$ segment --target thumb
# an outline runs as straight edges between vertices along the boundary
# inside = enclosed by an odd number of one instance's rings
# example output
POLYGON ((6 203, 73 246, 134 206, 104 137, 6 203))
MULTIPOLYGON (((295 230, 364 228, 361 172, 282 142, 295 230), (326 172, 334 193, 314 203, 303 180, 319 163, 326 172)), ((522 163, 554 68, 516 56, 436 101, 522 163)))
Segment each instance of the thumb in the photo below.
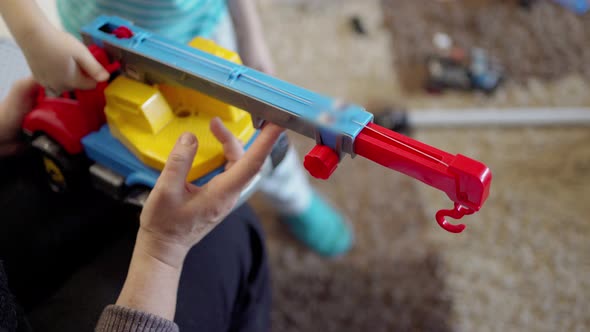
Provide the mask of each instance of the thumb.
POLYGON ((13 109, 17 109, 19 113, 26 113, 31 110, 33 104, 35 100, 35 96, 39 89, 39 85, 31 78, 28 78, 17 81, 13 86, 10 92, 7 97, 7 101, 13 109))
POLYGON ((83 51, 73 57, 75 61, 83 72, 84 73, 95 81, 97 82, 101 82, 105 81, 109 78, 109 74, 106 70, 92 55, 86 48, 83 48, 83 51))
POLYGON ((38 92, 39 86, 33 79, 29 78, 16 82, 13 86, 5 100, 6 109, 8 110, 5 115, 9 119, 5 121, 16 128, 13 129, 16 130, 20 126, 25 115, 32 110, 35 100, 36 93, 38 92))
POLYGON ((157 182, 156 186, 162 186, 167 187, 168 190, 179 191, 184 190, 188 173, 191 168, 198 146, 198 142, 195 136, 192 133, 184 132, 177 141, 170 154, 163 170, 157 182))

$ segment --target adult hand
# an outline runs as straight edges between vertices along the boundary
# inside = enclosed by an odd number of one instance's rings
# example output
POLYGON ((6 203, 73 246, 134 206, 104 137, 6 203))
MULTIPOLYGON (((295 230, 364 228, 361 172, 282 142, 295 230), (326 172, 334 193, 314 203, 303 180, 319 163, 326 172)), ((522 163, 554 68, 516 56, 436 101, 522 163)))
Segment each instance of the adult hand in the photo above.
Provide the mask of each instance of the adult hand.
POLYGON ((145 205, 140 218, 140 227, 138 238, 142 250, 168 265, 175 267, 180 267, 188 250, 200 240, 227 216, 236 203, 242 190, 261 169, 265 160, 283 129, 273 124, 266 125, 248 151, 244 153, 241 142, 226 129, 218 118, 211 121, 210 129, 223 146, 225 156, 228 161, 226 172, 215 177, 202 188, 186 182, 186 179, 198 147, 197 139, 191 133, 184 133, 175 145, 161 174, 145 205))
POLYGON ((32 110, 35 101, 35 97, 38 87, 36 83, 32 78, 21 80, 16 82, 11 89, 5 100, 0 103, 0 156, 4 156, 16 153, 21 148, 22 144, 18 139, 21 128, 22 122, 26 114, 32 110))
POLYGON ((167 162, 154 188, 150 194, 140 217, 140 225, 131 262, 125 283, 116 304, 146 312, 171 320, 174 318, 177 299, 178 286, 184 260, 190 248, 199 241, 220 222, 224 219, 236 203, 241 191, 259 171, 283 129, 271 124, 266 125, 247 152, 243 152, 242 144, 223 125, 219 119, 213 119, 210 127, 217 139, 222 143, 228 164, 225 172, 215 177, 202 188, 186 182, 186 178, 198 148, 198 143, 194 135, 186 133, 180 137, 168 158, 167 162))

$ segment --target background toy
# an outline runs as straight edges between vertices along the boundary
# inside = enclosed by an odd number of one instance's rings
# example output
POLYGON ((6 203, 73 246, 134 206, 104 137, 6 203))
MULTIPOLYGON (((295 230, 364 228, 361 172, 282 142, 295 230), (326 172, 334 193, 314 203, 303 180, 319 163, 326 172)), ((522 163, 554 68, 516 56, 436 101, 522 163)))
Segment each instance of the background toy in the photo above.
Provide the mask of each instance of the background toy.
POLYGON ((498 60, 488 55, 488 52, 481 48, 474 47, 469 49, 465 49, 454 45, 452 40, 448 35, 441 33, 436 33, 433 39, 437 51, 427 57, 426 64, 426 90, 430 92, 440 92, 446 89, 473 90, 480 90, 486 93, 493 93, 500 85, 504 79, 504 71, 498 60))

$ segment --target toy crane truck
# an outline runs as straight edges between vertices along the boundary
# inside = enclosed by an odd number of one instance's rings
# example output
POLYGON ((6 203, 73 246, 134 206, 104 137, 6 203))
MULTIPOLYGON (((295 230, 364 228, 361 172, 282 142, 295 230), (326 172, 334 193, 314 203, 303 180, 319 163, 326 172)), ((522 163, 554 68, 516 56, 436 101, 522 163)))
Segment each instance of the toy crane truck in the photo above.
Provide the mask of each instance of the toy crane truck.
MULTIPOLYGON (((462 232, 466 225, 447 222, 446 217, 458 219, 479 210, 488 197, 492 178, 490 170, 482 163, 459 154, 453 155, 374 124, 372 115, 362 107, 318 94, 241 65, 237 55, 206 40, 196 39, 187 45, 168 40, 118 17, 101 16, 81 30, 83 39, 100 63, 113 74, 111 80, 90 91, 79 91, 56 98, 40 97, 37 108, 25 120, 24 131, 33 138, 33 146, 49 145, 59 153, 45 153, 44 163, 55 187, 64 182, 64 173, 74 173, 73 163, 65 161, 64 155, 79 157, 74 161, 90 167, 90 172, 104 190, 121 196, 121 188, 152 187, 178 135, 185 130, 197 130, 200 142, 207 129, 203 126, 214 116, 219 116, 238 138, 245 142, 251 142, 264 122, 269 121, 313 139, 318 143, 304 158, 304 166, 315 178, 328 179, 345 155, 360 155, 388 168, 402 172, 442 191, 454 202, 454 209, 438 211, 435 219, 445 230, 456 233, 462 232), (70 109, 66 114, 58 115, 55 107, 51 116, 45 114, 60 99, 60 107, 70 109), (43 123, 57 118, 64 123, 48 126, 43 123), (83 123, 80 127, 64 124, 69 122, 83 123)), ((201 157, 202 143, 188 179, 200 185, 222 170, 224 161, 220 147, 207 149, 201 157)))

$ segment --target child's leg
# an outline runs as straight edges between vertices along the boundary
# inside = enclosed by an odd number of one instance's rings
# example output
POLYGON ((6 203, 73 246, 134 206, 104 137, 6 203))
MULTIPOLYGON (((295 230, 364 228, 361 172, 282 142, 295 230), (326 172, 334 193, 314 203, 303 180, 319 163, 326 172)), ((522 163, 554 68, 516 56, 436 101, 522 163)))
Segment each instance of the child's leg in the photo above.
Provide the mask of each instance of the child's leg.
POLYGON ((313 194, 311 185, 308 180, 307 175, 301 165, 295 149, 290 145, 284 158, 269 177, 261 182, 260 189, 265 195, 267 199, 275 209, 284 215, 291 215, 300 213, 310 206, 313 194))
POLYGON ((289 145, 289 149, 282 162, 278 165, 270 176, 261 182, 260 190, 273 207, 281 214, 281 218, 289 227, 293 235, 311 249, 322 255, 331 256, 342 254, 349 250, 352 244, 352 232, 350 226, 341 214, 336 210, 314 190, 294 148, 289 145))
MULTIPOLYGON (((345 221, 344 217, 320 196, 312 187, 294 148, 290 144, 288 151, 283 160, 275 169, 271 176, 262 181, 260 189, 272 206, 281 214, 282 218, 289 226, 294 235, 313 250, 323 255, 332 256, 346 252, 352 246, 352 232, 349 224, 345 221)), ((237 43, 234 28, 231 20, 228 15, 219 25, 211 37, 221 46, 233 50, 237 50, 237 43)))

